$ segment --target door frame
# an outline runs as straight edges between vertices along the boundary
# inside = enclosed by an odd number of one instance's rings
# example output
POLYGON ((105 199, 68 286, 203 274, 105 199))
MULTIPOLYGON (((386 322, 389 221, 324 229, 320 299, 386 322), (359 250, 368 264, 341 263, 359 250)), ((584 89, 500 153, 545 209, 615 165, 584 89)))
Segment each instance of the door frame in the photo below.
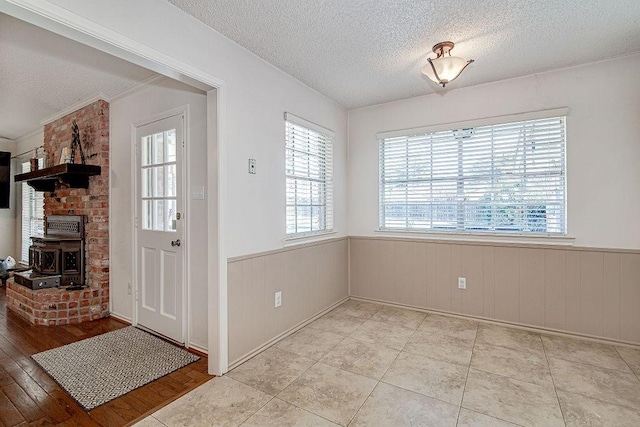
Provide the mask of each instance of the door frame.
MULTIPOLYGON (((135 285, 132 291, 132 324, 138 327, 138 302, 141 283, 138 283, 138 239, 140 215, 138 208, 139 187, 138 176, 138 161, 140 142, 137 138, 137 128, 183 114, 182 134, 183 142, 182 154, 181 183, 180 189, 183 209, 181 221, 184 220, 183 225, 182 240, 186 243, 182 247, 181 253, 182 271, 182 326, 181 334, 184 346, 189 347, 191 332, 189 317, 191 286, 189 279, 188 257, 189 247, 189 222, 188 218, 191 206, 187 191, 190 187, 189 174, 186 172, 190 169, 189 152, 190 131, 189 126, 189 104, 167 110, 131 124, 131 170, 133 186, 131 194, 131 218, 134 225, 133 229, 132 248, 133 259, 131 283, 135 285)), ((141 326, 153 332, 157 332, 147 327, 141 326)))
MULTIPOLYGON (((199 88, 207 92, 208 105, 214 105, 215 114, 207 114, 207 177, 208 182, 218 185, 207 185, 208 247, 208 336, 208 370, 209 374, 222 375, 228 371, 228 319, 227 262, 224 226, 227 188, 226 176, 227 114, 228 103, 227 98, 228 86, 225 80, 204 70, 187 64, 157 50, 150 48, 134 39, 123 35, 53 3, 36 0, 0 0, 0 12, 4 13, 151 70, 199 88)), ((110 242, 110 254, 113 249, 110 242)))

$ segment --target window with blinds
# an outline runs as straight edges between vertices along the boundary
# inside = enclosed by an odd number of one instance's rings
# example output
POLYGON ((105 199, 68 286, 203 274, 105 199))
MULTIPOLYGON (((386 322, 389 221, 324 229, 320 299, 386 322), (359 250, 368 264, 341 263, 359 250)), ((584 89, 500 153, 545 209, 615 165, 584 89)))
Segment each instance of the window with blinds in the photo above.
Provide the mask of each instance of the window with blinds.
POLYGON ((332 181, 333 165, 332 160, 333 154, 332 143, 333 133, 318 126, 287 113, 285 117, 286 133, 286 230, 287 237, 296 237, 333 230, 333 200, 332 193, 333 185, 332 181))
MULTIPOLYGON (((29 259, 29 247, 31 244, 30 236, 44 236, 44 193, 36 191, 24 182, 22 184, 22 205, 21 228, 22 232, 21 243, 21 262, 28 263, 29 259)), ((30 172, 30 163, 26 162, 22 164, 22 172, 30 172)))
POLYGON ((563 116, 548 118, 449 130, 380 139, 380 228, 390 230, 477 232, 566 235, 565 120, 563 116))

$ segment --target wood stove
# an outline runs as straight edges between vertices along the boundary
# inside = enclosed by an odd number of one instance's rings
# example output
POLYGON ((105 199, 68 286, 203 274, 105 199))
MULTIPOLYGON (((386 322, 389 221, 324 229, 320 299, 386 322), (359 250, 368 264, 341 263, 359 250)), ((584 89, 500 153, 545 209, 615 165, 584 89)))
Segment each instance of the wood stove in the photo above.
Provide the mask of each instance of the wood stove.
POLYGON ((60 286, 85 285, 85 258, 84 235, 84 225, 86 221, 86 216, 80 215, 50 215, 45 218, 45 237, 31 237, 32 243, 29 249, 29 264, 34 274, 38 276, 47 275, 60 275, 60 286))

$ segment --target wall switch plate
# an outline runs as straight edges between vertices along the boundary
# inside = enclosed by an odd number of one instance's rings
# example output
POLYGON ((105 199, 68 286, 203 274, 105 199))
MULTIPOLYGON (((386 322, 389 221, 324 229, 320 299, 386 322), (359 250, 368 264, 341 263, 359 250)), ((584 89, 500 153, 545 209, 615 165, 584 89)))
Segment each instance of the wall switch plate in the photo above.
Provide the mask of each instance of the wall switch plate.
POLYGON ((254 159, 249 159, 248 168, 249 174, 256 174, 256 160, 254 159))
POLYGON ((279 291, 275 293, 275 306, 276 308, 281 306, 282 304, 282 293, 283 292, 279 291))
POLYGON ((466 278, 464 277, 458 277, 458 288, 461 289, 466 289, 466 278))
POLYGON ((192 189, 192 199, 195 200, 204 200, 205 198, 205 187, 203 186, 193 186, 192 189))

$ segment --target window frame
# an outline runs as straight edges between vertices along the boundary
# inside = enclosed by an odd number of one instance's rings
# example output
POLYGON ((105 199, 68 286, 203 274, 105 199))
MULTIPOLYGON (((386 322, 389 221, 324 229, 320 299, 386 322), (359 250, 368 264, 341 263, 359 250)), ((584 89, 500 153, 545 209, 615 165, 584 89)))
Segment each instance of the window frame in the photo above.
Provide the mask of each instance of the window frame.
MULTIPOLYGON (((285 207, 284 211, 285 227, 285 243, 297 241, 334 233, 333 174, 333 152, 335 133, 328 129, 287 112, 284 114, 285 144, 285 207), (294 204, 289 204, 289 186, 290 180, 320 183, 323 187, 322 196, 322 204, 315 207, 324 208, 324 227, 316 230, 288 232, 289 224, 289 208, 303 206, 312 208, 316 205, 299 203, 297 198, 294 204), (324 155, 317 161, 324 166, 322 178, 307 177, 289 173, 288 169, 290 160, 290 153, 294 149, 290 147, 289 136, 289 126, 293 126, 300 130, 315 133, 324 140, 323 151, 324 155)), ((298 213, 295 217, 296 228, 298 223, 298 213)), ((313 223, 313 214, 310 222, 313 223)))
MULTIPOLYGON (((378 227, 375 232, 406 234, 411 234, 417 236, 431 236, 437 238, 449 236, 454 239, 458 236, 463 238, 480 239, 487 237, 491 240, 495 237, 499 240, 508 239, 512 237, 521 238, 532 238, 536 240, 543 238, 549 241, 557 239, 558 241, 574 239, 569 235, 567 203, 568 199, 567 160, 567 118, 569 109, 565 107, 548 110, 537 111, 504 116, 499 116, 460 122, 454 122, 417 128, 396 130, 377 133, 378 147, 378 227), (505 125, 513 123, 552 118, 563 118, 563 139, 561 145, 562 149, 560 156, 562 163, 561 175, 564 185, 562 193, 564 197, 561 206, 562 213, 560 224, 565 228, 560 232, 531 232, 520 229, 516 230, 477 229, 461 228, 458 220, 455 229, 437 228, 385 227, 385 222, 383 202, 384 183, 383 170, 384 161, 382 150, 384 140, 392 138, 406 138, 439 132, 487 126, 505 125)), ((458 218, 469 205, 463 202, 458 202, 455 214, 458 218)), ((465 175, 458 172, 456 179, 458 183, 465 179, 465 175)))
MULTIPOLYGON (((20 219, 21 223, 20 262, 27 265, 29 264, 29 254, 28 248, 31 244, 30 237, 37 236, 42 237, 44 234, 44 193, 35 190, 25 182, 21 182, 21 214, 20 219), (36 205, 40 200, 42 207, 42 219, 36 216, 37 210, 36 205), (28 221, 30 233, 25 236, 25 220, 28 221), (35 232, 32 222, 40 221, 40 227, 35 226, 35 232), (25 195, 28 200, 29 206, 25 208, 25 195), (26 249, 26 259, 23 259, 25 255, 25 247, 26 249)), ((22 172, 30 172, 30 162, 24 162, 21 164, 22 172)))

